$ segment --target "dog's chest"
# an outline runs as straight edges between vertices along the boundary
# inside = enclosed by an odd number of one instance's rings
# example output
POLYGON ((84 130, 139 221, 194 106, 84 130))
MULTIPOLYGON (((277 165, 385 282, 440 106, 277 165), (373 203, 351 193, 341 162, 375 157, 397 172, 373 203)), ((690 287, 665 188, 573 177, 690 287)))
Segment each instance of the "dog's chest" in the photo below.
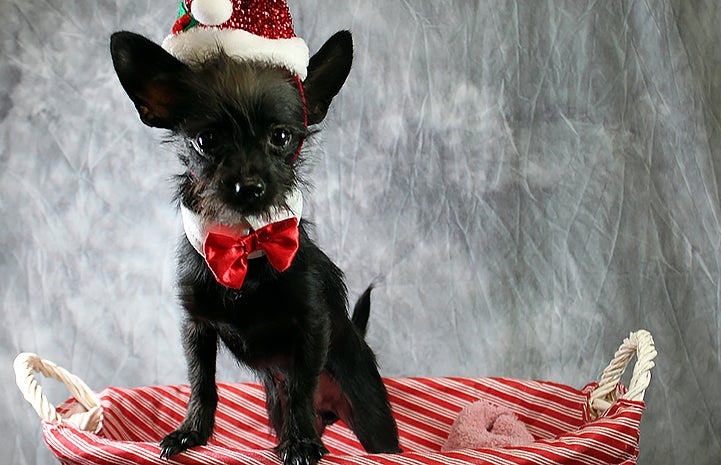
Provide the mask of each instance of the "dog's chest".
POLYGON ((256 320, 251 323, 244 324, 228 323, 217 323, 216 328, 220 339, 238 360, 251 367, 258 369, 269 367, 286 367, 292 358, 296 344, 296 339, 299 329, 292 320, 282 321, 270 319, 256 320))
POLYGON ((221 340, 240 362, 258 369, 270 366, 277 367, 285 367, 292 358, 298 335, 303 333, 297 313, 299 309, 295 308, 277 293, 274 295, 258 295, 242 298, 225 304, 223 318, 212 321, 221 340))

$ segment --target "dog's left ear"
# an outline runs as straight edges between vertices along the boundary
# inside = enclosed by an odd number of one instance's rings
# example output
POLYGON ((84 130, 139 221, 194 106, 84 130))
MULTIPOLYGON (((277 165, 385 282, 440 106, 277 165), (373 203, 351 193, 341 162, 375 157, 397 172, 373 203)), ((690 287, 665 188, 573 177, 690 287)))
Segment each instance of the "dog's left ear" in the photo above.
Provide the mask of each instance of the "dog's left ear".
POLYGON ((187 94, 189 94, 188 83, 192 74, 188 67, 168 53, 160 46, 140 35, 122 30, 111 35, 111 53, 114 67, 124 89, 135 105, 141 119, 147 126, 171 129, 175 127, 181 118, 180 110, 186 102, 187 94))
POLYGON ((331 37, 309 61, 307 77, 303 83, 307 107, 309 125, 320 123, 325 117, 332 100, 342 87, 350 71, 353 55, 353 45, 351 33, 347 31, 339 31, 331 37))

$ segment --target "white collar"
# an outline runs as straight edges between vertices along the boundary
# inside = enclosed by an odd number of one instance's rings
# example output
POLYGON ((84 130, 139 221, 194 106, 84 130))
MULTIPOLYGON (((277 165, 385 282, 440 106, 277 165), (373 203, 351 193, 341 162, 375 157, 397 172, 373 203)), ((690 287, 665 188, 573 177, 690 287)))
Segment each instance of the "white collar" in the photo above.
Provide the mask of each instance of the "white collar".
MULTIPOLYGON (((244 217, 241 223, 233 225, 218 224, 206 222, 200 215, 194 212, 182 203, 180 209, 185 233, 190 243, 201 256, 205 256, 203 250, 203 245, 210 230, 221 229, 230 233, 235 236, 242 237, 269 224, 295 217, 300 220, 302 213, 303 201, 301 192, 297 188, 290 191, 285 198, 287 207, 272 207, 268 214, 244 217)), ((263 251, 257 251, 250 254, 247 258, 256 258, 263 255, 263 251)))

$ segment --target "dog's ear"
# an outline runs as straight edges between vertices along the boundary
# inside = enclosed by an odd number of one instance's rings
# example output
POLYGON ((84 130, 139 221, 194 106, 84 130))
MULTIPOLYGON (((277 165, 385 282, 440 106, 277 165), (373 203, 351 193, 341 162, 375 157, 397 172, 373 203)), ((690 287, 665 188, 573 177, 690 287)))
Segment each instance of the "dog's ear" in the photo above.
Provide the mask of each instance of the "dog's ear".
POLYGON ((124 89, 134 103, 142 121, 148 126, 172 129, 176 125, 179 119, 178 111, 187 96, 188 78, 191 73, 190 69, 167 52, 160 46, 140 35, 122 30, 111 35, 111 52, 114 68, 124 89))
POLYGON ((353 55, 353 46, 351 33, 347 31, 339 31, 330 38, 315 55, 310 58, 307 77, 303 83, 307 106, 309 124, 317 124, 324 119, 333 98, 340 90, 350 71, 353 55))

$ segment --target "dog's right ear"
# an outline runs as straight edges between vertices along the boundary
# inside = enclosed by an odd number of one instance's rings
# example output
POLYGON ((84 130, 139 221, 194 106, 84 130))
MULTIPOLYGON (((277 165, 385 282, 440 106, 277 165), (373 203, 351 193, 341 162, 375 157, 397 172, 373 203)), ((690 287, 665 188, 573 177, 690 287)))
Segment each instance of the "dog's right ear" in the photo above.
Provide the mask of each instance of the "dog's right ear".
POLYGON ((322 121, 326 115, 332 100, 337 94, 345 82, 351 68, 353 56, 353 43, 351 33, 347 31, 339 31, 326 41, 319 51, 309 59, 307 76, 303 84, 307 105, 308 125, 316 124, 322 121))
POLYGON ((171 129, 175 127, 180 119, 179 112, 188 94, 188 83, 191 72, 187 66, 175 58, 158 45, 142 36, 131 32, 121 31, 111 35, 111 52, 114 68, 124 89, 135 105, 142 121, 148 126, 171 129))

